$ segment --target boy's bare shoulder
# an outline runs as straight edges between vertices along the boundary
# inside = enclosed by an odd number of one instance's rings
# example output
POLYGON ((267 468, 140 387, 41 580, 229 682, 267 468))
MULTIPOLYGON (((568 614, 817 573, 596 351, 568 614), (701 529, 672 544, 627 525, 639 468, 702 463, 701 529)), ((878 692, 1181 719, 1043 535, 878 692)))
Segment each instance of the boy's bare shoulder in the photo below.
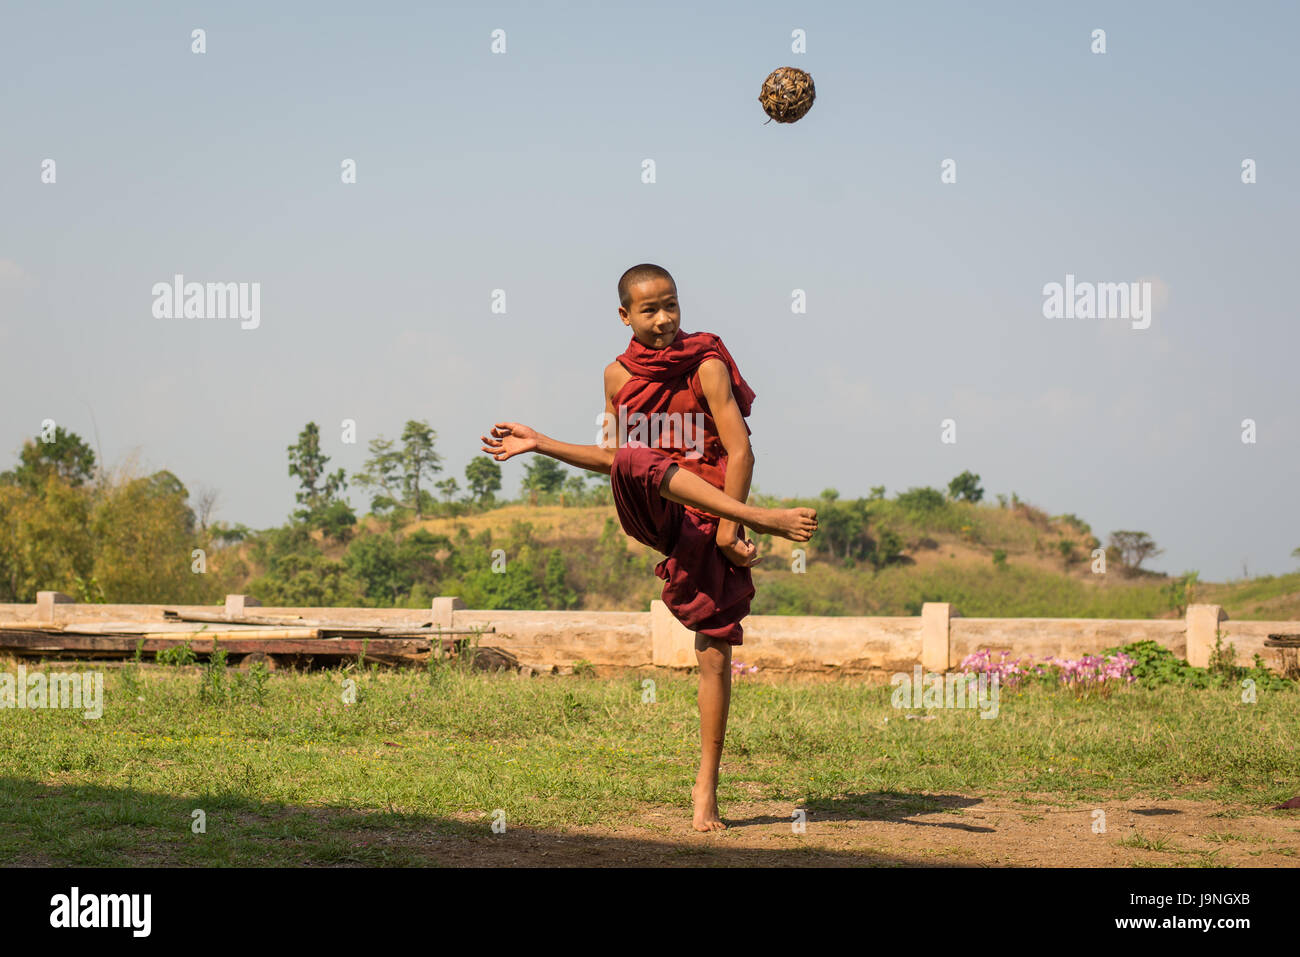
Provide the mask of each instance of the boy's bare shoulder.
POLYGON ((631 373, 615 359, 604 369, 604 382, 606 394, 612 397, 628 380, 632 378, 631 373))
POLYGON ((723 360, 711 354, 701 361, 697 369, 697 373, 702 386, 730 390, 730 372, 723 360))

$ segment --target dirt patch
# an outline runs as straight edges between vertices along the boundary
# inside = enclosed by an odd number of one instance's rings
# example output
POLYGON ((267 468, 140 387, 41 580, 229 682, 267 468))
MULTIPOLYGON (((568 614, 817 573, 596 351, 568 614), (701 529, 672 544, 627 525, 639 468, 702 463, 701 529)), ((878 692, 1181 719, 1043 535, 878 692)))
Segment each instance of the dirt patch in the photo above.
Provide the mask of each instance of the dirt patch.
POLYGON ((447 866, 861 866, 1300 867, 1300 811, 1258 811, 1210 802, 1134 800, 1065 807, 1049 801, 936 795, 863 796, 808 809, 803 833, 794 831, 791 806, 768 801, 733 803, 723 808, 728 830, 703 835, 692 830, 686 809, 651 805, 618 827, 592 826, 551 830, 509 826, 504 834, 492 835, 481 819, 463 818, 463 823, 483 827, 483 835, 456 836, 434 833, 354 831, 343 839, 405 850, 423 863, 447 866), (1103 811, 1105 831, 1095 833, 1096 811, 1103 811))

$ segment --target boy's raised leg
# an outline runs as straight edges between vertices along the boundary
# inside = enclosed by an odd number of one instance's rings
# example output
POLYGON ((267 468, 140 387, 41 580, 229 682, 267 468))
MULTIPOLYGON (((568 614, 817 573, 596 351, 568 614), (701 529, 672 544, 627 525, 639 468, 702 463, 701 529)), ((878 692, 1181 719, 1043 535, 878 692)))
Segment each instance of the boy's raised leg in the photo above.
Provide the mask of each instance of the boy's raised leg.
POLYGON ((700 670, 697 700, 700 714, 701 762, 692 794, 694 807, 693 826, 698 831, 718 830, 727 827, 719 818, 716 793, 729 707, 732 676, 732 647, 728 642, 696 635, 696 651, 700 670))

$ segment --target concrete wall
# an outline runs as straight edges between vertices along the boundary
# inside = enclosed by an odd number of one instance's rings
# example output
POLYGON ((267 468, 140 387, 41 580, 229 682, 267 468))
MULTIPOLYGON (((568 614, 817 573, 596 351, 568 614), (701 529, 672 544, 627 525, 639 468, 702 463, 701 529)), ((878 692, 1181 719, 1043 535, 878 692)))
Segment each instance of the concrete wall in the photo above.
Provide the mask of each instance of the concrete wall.
MULTIPOLYGON (((928 603, 919 617, 751 616, 744 621, 745 643, 733 657, 766 671, 880 676, 911 669, 919 663, 932 672, 956 669, 965 656, 985 647, 1039 660, 1047 656, 1078 657, 1137 640, 1151 639, 1198 666, 1207 665, 1217 627, 1236 648, 1238 664, 1249 664, 1257 651, 1273 669, 1280 668, 1280 652, 1262 645, 1269 632, 1300 633, 1300 622, 1231 622, 1216 605, 1191 605, 1184 619, 1166 620, 962 618, 948 603, 928 603)), ((388 625, 436 623, 448 629, 496 628, 480 638, 480 645, 505 650, 527 665, 564 667, 582 659, 602 667, 692 667, 695 637, 656 600, 648 612, 540 611, 470 610, 458 598, 435 598, 431 610, 401 609, 260 607, 242 596, 228 596, 226 606, 92 605, 72 603, 54 593, 41 593, 36 604, 0 604, 0 623, 125 622, 161 620, 163 608, 194 612, 300 617, 325 621, 388 625)))

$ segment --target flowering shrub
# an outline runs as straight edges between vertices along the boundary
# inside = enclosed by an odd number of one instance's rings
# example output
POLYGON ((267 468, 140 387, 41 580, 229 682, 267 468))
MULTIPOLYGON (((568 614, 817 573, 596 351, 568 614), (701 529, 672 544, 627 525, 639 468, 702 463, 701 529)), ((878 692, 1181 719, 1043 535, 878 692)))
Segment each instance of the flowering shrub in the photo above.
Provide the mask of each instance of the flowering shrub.
POLYGON ((992 652, 987 649, 983 649, 965 657, 960 666, 963 672, 975 674, 987 674, 991 676, 997 676, 999 685, 1006 688, 1016 688, 1031 674, 1030 670, 1021 667, 1021 659, 1008 660, 1011 652, 1003 651, 997 660, 993 659, 992 652))
POLYGON ((1077 660, 1048 657, 1045 662, 1058 668, 1060 683, 1080 693, 1101 689, 1107 690, 1119 684, 1132 684, 1136 679, 1132 672, 1135 660, 1127 655, 1120 653, 1115 655, 1101 656, 1087 655, 1077 660))
POLYGON ((1038 679, 1065 687, 1080 695, 1096 691, 1106 695, 1115 687, 1136 681, 1133 671, 1135 659, 1123 653, 1103 656, 1086 655, 1079 659, 1066 659, 1050 656, 1033 665, 1031 657, 1011 659, 1011 653, 1004 650, 996 660, 990 650, 983 649, 965 657, 961 663, 961 670, 966 673, 996 675, 1000 685, 1009 689, 1016 689, 1028 680, 1038 679))

